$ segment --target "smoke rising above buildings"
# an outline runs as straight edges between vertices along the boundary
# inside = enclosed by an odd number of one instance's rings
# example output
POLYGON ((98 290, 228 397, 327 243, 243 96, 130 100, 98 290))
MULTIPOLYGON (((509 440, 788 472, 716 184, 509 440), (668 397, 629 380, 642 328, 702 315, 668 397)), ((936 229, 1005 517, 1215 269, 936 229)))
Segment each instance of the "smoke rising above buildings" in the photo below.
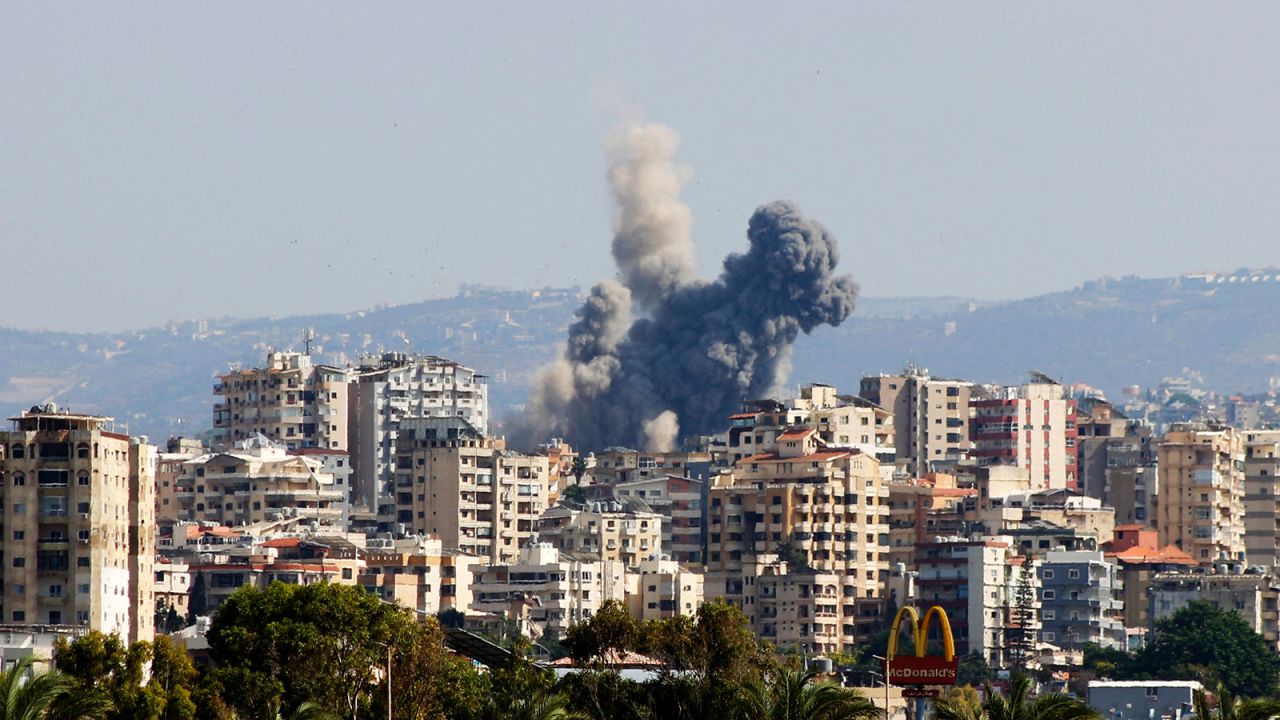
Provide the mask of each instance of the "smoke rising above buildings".
POLYGON ((619 445, 672 450, 680 436, 718 431, 743 397, 764 397, 785 380, 791 346, 801 332, 808 333, 820 325, 839 325, 853 310, 858 288, 848 275, 836 275, 838 252, 834 237, 824 226, 805 217, 795 205, 781 200, 758 208, 747 225, 748 251, 726 257, 720 277, 710 283, 694 278, 690 212, 678 197, 690 174, 674 161, 679 136, 666 126, 652 124, 627 127, 611 140, 608 179, 619 210, 611 247, 620 278, 596 284, 571 326, 563 355, 537 375, 525 413, 512 433, 515 444, 529 444, 558 435, 587 450, 619 445))

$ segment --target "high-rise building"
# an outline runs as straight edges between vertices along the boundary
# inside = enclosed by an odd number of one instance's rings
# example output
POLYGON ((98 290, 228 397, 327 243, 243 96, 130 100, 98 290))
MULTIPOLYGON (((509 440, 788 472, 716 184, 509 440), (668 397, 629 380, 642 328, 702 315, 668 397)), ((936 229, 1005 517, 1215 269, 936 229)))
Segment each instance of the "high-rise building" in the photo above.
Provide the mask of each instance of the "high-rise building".
POLYGON ((598 557, 602 561, 621 562, 627 569, 637 569, 644 560, 663 557, 663 517, 657 513, 626 507, 619 501, 590 502, 584 510, 562 505, 553 507, 543 512, 534 525, 539 541, 549 543, 560 550, 598 557))
POLYGON ((1061 385, 1038 373, 1033 373, 1032 381, 1017 388, 1007 388, 1000 397, 977 400, 972 403, 974 417, 970 432, 973 442, 971 456, 981 463, 1013 465, 1026 468, 1033 489, 1077 488, 1076 462, 1077 452, 1076 401, 1066 398, 1061 385))
POLYGON ((462 418, 482 436, 489 435, 489 415, 487 378, 472 369, 439 357, 393 352, 364 359, 354 372, 349 402, 351 435, 350 451, 354 470, 354 502, 376 512, 390 525, 395 504, 393 486, 396 442, 401 422, 408 417, 462 418))
POLYGON ((535 523, 547 506, 549 473, 546 455, 524 455, 506 450, 502 439, 484 437, 459 418, 405 418, 398 434, 395 478, 397 523, 409 532, 439 536, 447 549, 455 549, 497 562, 512 562, 535 532, 535 523))
POLYGON ((910 366, 901 374, 864 377, 861 381, 859 395, 892 414, 896 463, 908 474, 918 476, 938 470, 943 470, 966 457, 971 446, 970 433, 970 404, 973 388, 970 382, 929 377, 926 369, 910 366))
POLYGON ((1050 550, 1040 564, 1042 640, 1068 650, 1083 650, 1087 643, 1115 649, 1125 649, 1124 599, 1118 564, 1105 558, 1102 551, 1080 550, 1050 550))
POLYGON ((1118 409, 1104 400, 1087 399, 1080 402, 1077 411, 1077 478, 1080 491, 1085 495, 1115 506, 1120 522, 1150 524, 1154 519, 1148 512, 1153 505, 1149 496, 1155 494, 1156 450, 1152 428, 1136 420, 1129 419, 1118 409), (1134 494, 1135 486, 1150 476, 1151 485, 1134 494), (1132 511, 1131 515, 1121 509, 1121 504, 1132 511))
POLYGON ((1161 545, 1174 544, 1202 565, 1243 562, 1245 558, 1245 453, 1242 434, 1230 427, 1192 423, 1174 425, 1161 441, 1158 450, 1158 464, 1160 495, 1156 525, 1161 545))
POLYGON ((1270 568, 1280 564, 1280 430, 1250 430, 1244 432, 1245 456, 1245 495, 1244 499, 1246 556, 1247 564, 1270 568))
POLYGON ((3 534, 0 538, 4 594, 0 598, 0 609, 4 622, 14 624, 73 625, 120 635, 128 641, 149 640, 154 636, 155 482, 156 448, 142 440, 109 430, 111 418, 63 412, 51 405, 10 418, 12 430, 0 433, 0 476, 3 501, 3 534))
POLYGON ((716 477, 709 491, 707 564, 710 572, 730 576, 728 580, 707 580, 709 598, 722 587, 727 600, 742 607, 759 632, 766 620, 749 601, 752 589, 732 579, 742 577, 748 567, 769 567, 766 556, 781 560, 790 575, 810 569, 839 578, 835 615, 828 624, 838 632, 818 645, 850 648, 883 620, 884 586, 888 571, 888 494, 876 458, 858 452, 823 449, 814 428, 797 428, 776 436, 776 449, 742 459, 735 468, 716 477))
POLYGON ((212 391, 220 398, 214 403, 213 422, 215 444, 225 448, 259 434, 292 450, 304 448, 348 449, 348 397, 349 371, 343 368, 314 364, 310 355, 296 352, 270 352, 265 367, 233 371, 220 376, 212 391))

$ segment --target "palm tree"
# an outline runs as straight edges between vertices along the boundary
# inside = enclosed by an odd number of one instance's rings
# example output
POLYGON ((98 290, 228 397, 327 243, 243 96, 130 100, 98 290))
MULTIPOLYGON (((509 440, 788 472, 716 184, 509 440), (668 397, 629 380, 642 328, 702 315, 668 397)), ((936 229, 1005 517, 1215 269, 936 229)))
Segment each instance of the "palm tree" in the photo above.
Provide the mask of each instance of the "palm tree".
POLYGON ((0 720, 96 720, 103 717, 111 705, 102 697, 84 694, 77 696, 72 694, 77 684, 74 679, 56 670, 37 672, 33 670, 35 659, 29 656, 18 661, 14 667, 0 673, 0 720))
POLYGON ((1099 720, 1101 715, 1080 701, 1066 695, 1055 693, 1029 697, 1032 683, 1030 677, 1018 675, 1012 679, 1009 694, 995 693, 989 684, 985 685, 986 700, 982 704, 980 714, 975 714, 975 710, 970 704, 951 699, 940 699, 934 705, 934 720, 1099 720))
POLYGON ((743 715, 746 720, 873 720, 883 714, 876 706, 859 693, 824 681, 814 682, 818 673, 783 670, 773 675, 767 685, 757 682, 739 686, 743 715))
POLYGON ((568 699, 563 693, 550 691, 541 691, 531 696, 518 698, 507 707, 499 710, 494 716, 505 720, 583 720, 586 716, 568 709, 568 699))
POLYGON ((1218 702, 1215 706, 1211 704, 1210 697, 1202 688, 1194 692, 1193 701, 1197 717, 1201 720, 1271 720, 1280 717, 1280 699, 1272 698, 1262 698, 1245 700, 1231 695, 1222 684, 1218 683, 1215 693, 1218 702))

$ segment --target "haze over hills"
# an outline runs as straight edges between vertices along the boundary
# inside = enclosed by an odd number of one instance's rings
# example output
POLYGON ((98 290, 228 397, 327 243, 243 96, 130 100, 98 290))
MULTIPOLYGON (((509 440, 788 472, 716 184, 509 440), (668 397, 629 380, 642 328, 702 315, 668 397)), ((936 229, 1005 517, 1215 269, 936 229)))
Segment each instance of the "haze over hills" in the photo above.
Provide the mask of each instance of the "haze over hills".
MULTIPOLYGON (((1227 392, 1265 392, 1271 376, 1280 376, 1280 273, 1269 270, 1150 279, 1097 280, 1074 289, 1020 300, 987 303, 963 298, 863 298, 853 316, 837 329, 824 327, 796 342, 791 383, 827 382, 854 392, 861 375, 900 370, 908 361, 929 368, 932 373, 984 382, 1017 383, 1034 367, 1067 382, 1085 382, 1112 393, 1125 384, 1149 385, 1189 368, 1202 374, 1206 388, 1227 392)), ((260 365, 268 349, 301 349, 307 328, 314 329, 313 353, 321 363, 354 364, 362 353, 410 349, 454 359, 489 374, 494 418, 524 402, 533 373, 560 350, 568 323, 583 299, 581 289, 508 290, 468 286, 452 297, 352 313, 281 318, 190 321, 125 333, 81 334, 0 329, 0 409, 10 414, 48 400, 78 411, 112 415, 131 432, 162 439, 170 434, 198 435, 210 425, 213 376, 235 364, 260 365)))

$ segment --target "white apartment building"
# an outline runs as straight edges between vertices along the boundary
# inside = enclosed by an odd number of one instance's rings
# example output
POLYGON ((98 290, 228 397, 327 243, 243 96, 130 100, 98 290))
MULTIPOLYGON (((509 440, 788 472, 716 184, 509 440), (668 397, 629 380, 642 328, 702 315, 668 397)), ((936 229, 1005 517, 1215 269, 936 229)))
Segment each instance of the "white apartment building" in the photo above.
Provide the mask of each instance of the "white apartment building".
POLYGON ((477 567, 472 587, 473 597, 471 608, 476 612, 519 620, 533 637, 539 637, 549 629, 553 629, 562 637, 572 624, 588 619, 608 600, 626 601, 627 574, 620 563, 599 561, 596 557, 562 552, 546 543, 530 543, 521 548, 514 562, 477 567))

